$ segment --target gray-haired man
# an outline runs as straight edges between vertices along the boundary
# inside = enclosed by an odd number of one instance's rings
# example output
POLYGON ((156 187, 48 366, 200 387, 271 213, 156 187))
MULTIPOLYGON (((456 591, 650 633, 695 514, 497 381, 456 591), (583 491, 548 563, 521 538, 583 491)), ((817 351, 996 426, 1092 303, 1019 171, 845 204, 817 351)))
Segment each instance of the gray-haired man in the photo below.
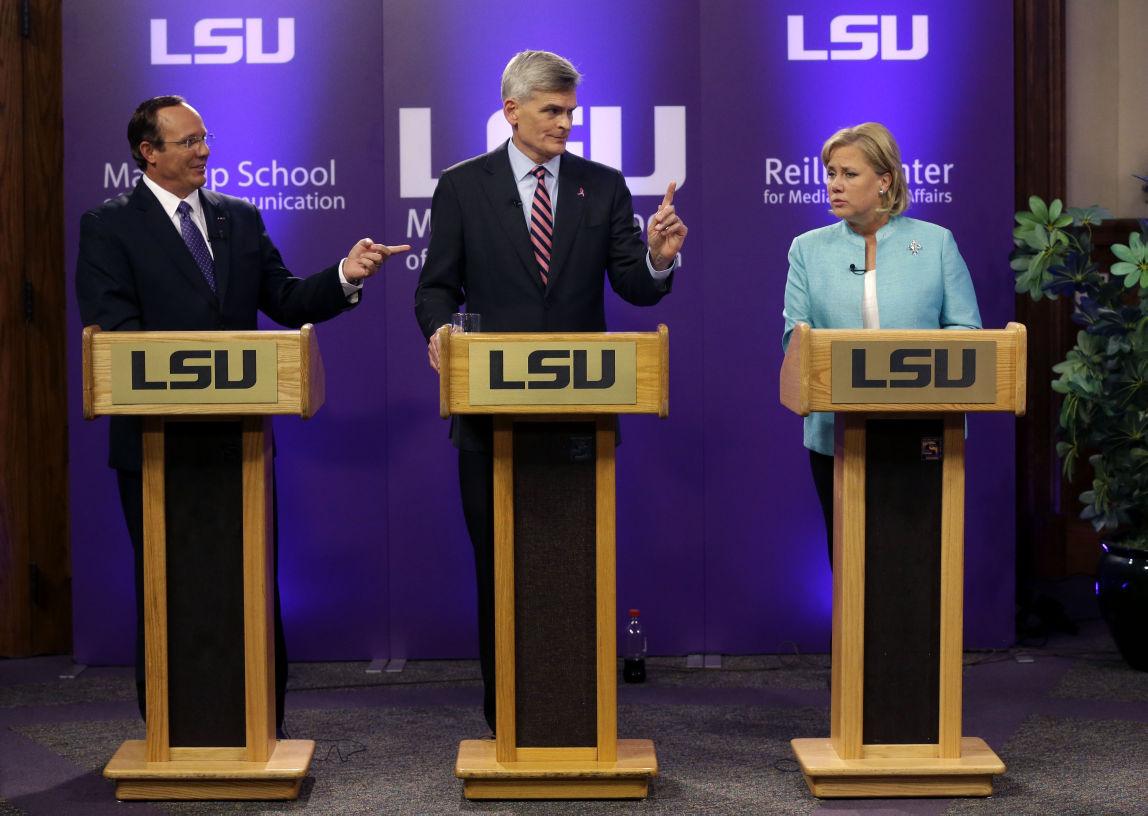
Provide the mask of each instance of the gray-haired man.
MULTIPOLYGON (((433 198, 430 246, 414 297, 416 316, 428 344, 429 363, 437 372, 439 351, 433 335, 465 302, 467 311, 481 314, 483 331, 556 332, 605 331, 604 277, 619 296, 634 305, 654 305, 670 290, 678 253, 688 231, 671 204, 676 186, 672 182, 656 214, 649 220, 648 251, 634 222, 631 195, 620 172, 566 152, 581 75, 567 59, 546 51, 524 51, 512 57, 502 76, 503 112, 514 133, 501 147, 444 171, 433 198)), ((488 417, 454 418, 451 437, 459 452, 460 485, 465 519, 475 553, 480 655, 485 693, 483 710, 492 732, 495 727, 493 584, 493 493, 491 425, 488 417)))

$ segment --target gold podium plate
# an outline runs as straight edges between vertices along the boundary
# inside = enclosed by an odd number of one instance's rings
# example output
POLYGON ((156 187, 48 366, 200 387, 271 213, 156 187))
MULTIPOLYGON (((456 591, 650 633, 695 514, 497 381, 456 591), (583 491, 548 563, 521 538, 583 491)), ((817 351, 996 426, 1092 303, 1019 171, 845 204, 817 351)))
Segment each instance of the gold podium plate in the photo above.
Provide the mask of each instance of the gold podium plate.
POLYGON ((469 347, 469 400, 472 405, 633 405, 637 402, 636 347, 635 342, 507 341, 472 343, 469 347))
POLYGON ((995 341, 925 341, 919 340, 879 341, 861 340, 831 340, 832 381, 831 397, 832 403, 896 403, 911 402, 916 404, 951 403, 992 403, 996 398, 996 363, 997 345, 995 341))
POLYGON ((143 340, 133 343, 119 344, 111 348, 112 403, 116 405, 182 403, 271 403, 277 400, 277 358, 275 341, 193 341, 143 340))

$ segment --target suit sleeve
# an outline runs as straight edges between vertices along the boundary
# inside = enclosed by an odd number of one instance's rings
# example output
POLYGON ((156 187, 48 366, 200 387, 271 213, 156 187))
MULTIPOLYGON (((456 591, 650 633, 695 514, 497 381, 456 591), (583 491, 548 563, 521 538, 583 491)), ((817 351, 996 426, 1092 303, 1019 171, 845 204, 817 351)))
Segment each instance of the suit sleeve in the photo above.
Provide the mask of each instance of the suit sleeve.
POLYGON ((295 329, 306 323, 317 323, 330 319, 358 304, 348 301, 338 277, 338 263, 308 278, 295 278, 286 267, 280 253, 268 235, 260 213, 255 209, 253 213, 259 237, 260 288, 259 308, 276 323, 295 329))
POLYGON ((794 327, 798 321, 812 326, 811 306, 806 268, 799 239, 794 238, 788 254, 789 269, 784 292, 784 304, 783 311, 784 325, 782 343, 783 351, 787 349, 794 327))
POLYGON ((415 293, 415 315, 424 336, 428 340, 441 325, 450 323, 452 315, 465 300, 466 262, 464 243, 462 209, 452 175, 443 174, 437 185, 432 202, 431 232, 426 261, 420 274, 415 293))
POLYGON ((610 217, 610 244, 607 271, 612 289, 627 302, 641 307, 657 304, 672 287, 673 273, 662 281, 654 280, 646 263, 647 248, 641 237, 641 232, 634 222, 632 197, 621 174, 615 172, 610 217))
POLYGON ((942 245, 941 258, 943 281, 943 299, 939 325, 944 329, 978 329, 982 327, 977 300, 969 271, 958 249, 951 231, 945 229, 942 245))
POLYGON ((140 306, 131 264, 101 218, 94 211, 82 215, 80 230, 81 234, 75 284, 82 323, 86 326, 94 324, 106 331, 133 331, 142 329, 140 306))

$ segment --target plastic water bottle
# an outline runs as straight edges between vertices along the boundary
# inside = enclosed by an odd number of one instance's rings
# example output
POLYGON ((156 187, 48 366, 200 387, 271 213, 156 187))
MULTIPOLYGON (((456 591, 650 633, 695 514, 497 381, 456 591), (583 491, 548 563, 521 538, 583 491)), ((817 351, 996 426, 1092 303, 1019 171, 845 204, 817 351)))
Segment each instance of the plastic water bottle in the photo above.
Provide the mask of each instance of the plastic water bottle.
POLYGON ((623 678, 625 683, 641 683, 645 681, 646 677, 645 659, 647 651, 647 639, 640 618, 640 611, 633 607, 629 612, 630 618, 626 633, 623 666, 623 678))

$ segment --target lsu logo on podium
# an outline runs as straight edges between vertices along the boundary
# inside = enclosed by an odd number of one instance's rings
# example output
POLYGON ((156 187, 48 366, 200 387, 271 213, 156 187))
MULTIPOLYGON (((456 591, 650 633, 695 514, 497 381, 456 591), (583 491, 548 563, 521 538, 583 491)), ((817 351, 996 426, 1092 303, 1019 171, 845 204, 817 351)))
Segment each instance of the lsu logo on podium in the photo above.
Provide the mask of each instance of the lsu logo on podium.
POLYGON ((275 343, 264 341, 177 344, 170 341, 147 341, 114 346, 112 350, 112 404, 185 403, 277 403, 277 364, 275 343))
POLYGON ((131 390, 140 391, 169 389, 176 390, 186 389, 199 390, 214 387, 222 390, 235 389, 250 390, 257 383, 256 352, 252 349, 243 349, 239 351, 242 361, 240 377, 233 379, 231 375, 230 354, 225 350, 194 349, 173 351, 168 357, 170 378, 150 380, 146 369, 147 355, 144 350, 132 350, 131 355, 131 390))
POLYGON ((912 342, 859 340, 855 341, 832 341, 831 346, 832 378, 831 401, 835 403, 993 403, 996 399, 996 343, 992 341, 972 341, 912 342))
POLYGON ((501 341, 497 342, 474 342, 469 345, 469 401, 475 405, 634 405, 637 401, 636 372, 636 345, 629 341, 607 342, 578 342, 501 341))
POLYGON ((536 349, 527 355, 527 379, 507 379, 505 375, 505 350, 491 350, 489 356, 489 387, 493 390, 535 389, 556 390, 569 389, 580 390, 600 390, 612 388, 616 381, 616 350, 603 348, 600 353, 597 378, 592 379, 588 374, 588 351, 584 349, 536 349))

